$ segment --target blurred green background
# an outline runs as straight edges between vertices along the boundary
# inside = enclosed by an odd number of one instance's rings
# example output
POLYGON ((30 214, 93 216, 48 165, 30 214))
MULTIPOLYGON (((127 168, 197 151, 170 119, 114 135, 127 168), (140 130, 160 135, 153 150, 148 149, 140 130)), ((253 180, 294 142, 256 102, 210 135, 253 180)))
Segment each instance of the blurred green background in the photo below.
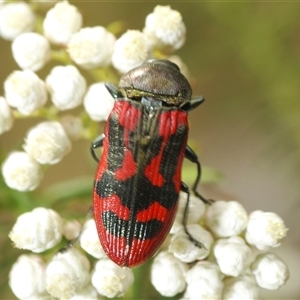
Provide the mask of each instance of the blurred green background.
MULTIPOLYGON (((300 254, 300 242, 298 233, 300 214, 299 190, 300 154, 300 3, 259 1, 252 2, 200 1, 189 2, 125 1, 69 1, 80 9, 84 17, 84 26, 105 26, 119 20, 123 20, 127 29, 143 29, 145 17, 151 12, 156 5, 170 5, 181 13, 187 28, 187 40, 185 46, 176 52, 186 64, 192 76, 194 95, 203 95, 206 101, 200 108, 190 114, 191 133, 190 138, 198 144, 197 152, 203 165, 215 168, 224 174, 224 180, 217 186, 202 186, 201 191, 204 196, 215 199, 238 200, 245 206, 248 212, 255 210, 273 211, 281 216, 289 229, 288 236, 284 244, 276 251, 290 267, 291 277, 287 285, 275 292, 265 291, 261 294, 268 299, 300 299, 299 276, 300 254)), ((59 165, 50 168, 46 174, 41 189, 54 183, 81 176, 87 176, 92 183, 95 167, 89 156, 89 141, 75 142, 73 150, 59 165)), ((13 250, 7 236, 17 215, 17 211, 10 211, 14 204, 3 200, 6 194, 2 193, 0 199, 1 248, 7 253, 1 255, 0 299, 14 298, 6 285, 7 273, 14 258, 20 254, 20 250, 13 250)), ((37 122, 35 120, 23 121, 16 122, 13 130, 0 136, 0 147, 1 156, 14 149, 18 149, 28 128, 37 122)), ((18 68, 11 55, 10 42, 0 39, 0 82, 3 83, 6 77, 14 70, 18 68)), ((88 198, 85 203, 72 203, 72 209, 84 215, 89 206, 88 198)), ((43 80, 50 69, 46 68, 38 73, 43 80)), ((3 95, 3 87, 1 83, 0 95, 3 95)), ((68 216, 67 203, 64 208, 68 216)))

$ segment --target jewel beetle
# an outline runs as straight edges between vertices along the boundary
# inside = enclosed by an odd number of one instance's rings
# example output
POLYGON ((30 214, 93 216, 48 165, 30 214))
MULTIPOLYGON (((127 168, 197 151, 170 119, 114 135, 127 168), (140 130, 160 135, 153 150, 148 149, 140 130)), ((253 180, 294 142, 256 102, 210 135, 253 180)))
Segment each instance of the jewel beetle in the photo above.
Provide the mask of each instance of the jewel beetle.
POLYGON ((183 222, 187 234, 196 245, 203 247, 202 243, 194 239, 186 229, 188 207, 190 191, 188 187, 181 179, 182 160, 186 158, 197 165, 197 174, 192 190, 202 201, 209 202, 196 191, 201 175, 201 165, 194 151, 187 145, 188 129, 188 122, 187 113, 203 102, 204 98, 191 99, 192 91, 190 84, 181 72, 177 65, 167 60, 152 59, 133 69, 121 77, 118 88, 110 84, 105 85, 115 100, 114 106, 109 116, 104 129, 104 134, 94 141, 91 147, 91 152, 94 158, 98 160, 94 150, 99 147, 104 147, 96 173, 93 194, 93 212, 100 241, 103 248, 110 259, 120 266, 131 268, 142 264, 152 257, 164 241, 173 223, 178 206, 178 196, 180 191, 186 192, 188 196, 183 222))

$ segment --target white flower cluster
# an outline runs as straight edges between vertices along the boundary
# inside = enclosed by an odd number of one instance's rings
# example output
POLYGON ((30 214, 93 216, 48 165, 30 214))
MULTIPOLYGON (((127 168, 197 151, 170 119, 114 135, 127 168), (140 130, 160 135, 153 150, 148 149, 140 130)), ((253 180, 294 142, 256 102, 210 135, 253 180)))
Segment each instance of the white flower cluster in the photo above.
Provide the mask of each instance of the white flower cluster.
MULTIPOLYGON (((260 299, 259 287, 271 290, 279 289, 289 278, 288 266, 275 254, 268 251, 273 247, 279 246, 286 234, 287 230, 282 220, 276 214, 258 211, 253 212, 248 216, 243 207, 235 201, 218 201, 206 208, 204 204, 196 197, 191 197, 191 213, 188 219, 188 230, 191 235, 204 244, 205 249, 195 246, 178 223, 182 223, 182 216, 186 200, 186 195, 182 193, 180 197, 180 208, 174 224, 168 249, 162 250, 154 259, 151 269, 151 281, 156 290, 163 296, 172 297, 184 291, 184 299, 260 299), (269 250, 258 254, 258 249, 269 250)), ((133 283, 133 272, 129 269, 120 267, 107 258, 100 244, 94 220, 90 219, 86 221, 82 228, 79 240, 80 247, 96 260, 92 269, 84 254, 73 248, 69 248, 56 254, 46 265, 38 255, 21 255, 12 268, 10 274, 10 285, 15 295, 21 299, 33 298, 39 296, 49 294, 53 297, 68 299, 78 299, 82 296, 92 299, 96 299, 98 293, 109 298, 123 296, 133 283), (22 281, 20 272, 28 274, 26 281, 22 281)), ((57 245, 60 241, 63 235, 68 239, 76 237, 80 230, 77 222, 65 222, 53 209, 37 208, 32 211, 19 216, 9 235, 15 247, 30 250, 35 253, 40 253, 57 245)))
POLYGON ((185 39, 185 27, 179 12, 173 10, 168 6, 157 6, 154 10, 146 19, 144 31, 134 30, 129 30, 117 39, 114 35, 102 26, 88 27, 82 27, 82 16, 78 9, 67 1, 59 1, 47 12, 43 22, 43 34, 34 32, 36 16, 30 5, 24 2, 4 3, 0 8, 0 36, 12 41, 12 54, 15 61, 21 70, 13 71, 4 82, 4 97, 0 97, 0 134, 12 129, 15 118, 21 117, 40 116, 48 119, 29 130, 25 139, 24 152, 12 152, 2 164, 2 174, 8 186, 19 191, 29 191, 37 188, 42 178, 42 171, 41 164, 57 164, 71 149, 71 141, 82 137, 89 137, 91 141, 95 137, 88 133, 90 125, 83 121, 83 113, 80 118, 69 114, 59 118, 56 114, 82 106, 92 122, 106 121, 114 105, 114 100, 104 85, 103 74, 99 78, 99 82, 91 84, 88 88, 86 80, 76 66, 67 65, 71 60, 78 66, 91 72, 93 76, 112 64, 119 72, 124 73, 153 57, 155 49, 171 49, 175 50, 182 46, 185 39), (60 54, 60 62, 65 60, 65 65, 55 65, 44 80, 35 73, 40 70, 51 60, 57 59, 60 54), (51 98, 51 103, 47 102, 47 98, 51 98), (57 47, 61 47, 58 55, 57 47))
POLYGON ((181 223, 186 200, 186 196, 181 193, 179 210, 171 231, 172 237, 168 249, 159 253, 155 258, 152 267, 151 282, 161 295, 170 297, 185 291, 183 299, 260 299, 259 292, 259 287, 272 290, 280 288, 289 279, 289 273, 287 265, 276 254, 267 252, 256 255, 257 249, 264 250, 279 246, 286 234, 287 230, 281 218, 275 214, 256 211, 248 216, 244 208, 237 201, 217 201, 207 208, 199 199, 191 196, 190 211, 187 228, 190 234, 197 240, 202 242, 205 248, 199 248, 193 243, 179 224, 181 223))
MULTIPOLYGON (((80 235, 80 244, 83 249, 98 260, 92 270, 87 256, 74 248, 68 248, 57 253, 51 260, 46 263, 44 259, 36 254, 24 254, 20 256, 12 267, 9 277, 9 284, 14 294, 20 299, 32 299, 50 296, 62 299, 97 299, 98 293, 107 297, 119 297, 123 295, 133 283, 133 274, 131 270, 121 268, 107 258, 100 244, 94 220, 87 220, 84 225, 80 235)), ((63 235, 69 240, 79 236, 80 229, 78 222, 73 221, 69 222, 63 220, 58 213, 50 209, 40 207, 19 216, 9 235, 15 247, 32 251, 34 253, 41 253, 56 246, 61 240, 63 235)))

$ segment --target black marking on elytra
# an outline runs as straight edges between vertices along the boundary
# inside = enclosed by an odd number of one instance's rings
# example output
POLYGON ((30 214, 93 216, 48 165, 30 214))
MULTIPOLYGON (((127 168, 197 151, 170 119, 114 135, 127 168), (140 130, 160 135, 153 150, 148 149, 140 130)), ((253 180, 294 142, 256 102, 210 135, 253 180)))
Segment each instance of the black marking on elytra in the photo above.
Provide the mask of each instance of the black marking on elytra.
MULTIPOLYGON (((124 237, 127 235, 126 228, 130 228, 131 220, 123 220, 119 218, 116 214, 110 211, 102 212, 102 217, 103 223, 108 232, 113 235, 119 238, 124 237)), ((161 229, 163 225, 163 223, 155 219, 144 222, 134 222, 133 237, 142 240, 151 239, 156 236, 161 229)))
POLYGON ((110 123, 108 124, 109 128, 108 132, 109 150, 107 158, 108 160, 108 170, 114 172, 122 166, 124 154, 125 145, 124 140, 124 128, 119 124, 117 115, 115 114, 114 113, 108 121, 110 123))

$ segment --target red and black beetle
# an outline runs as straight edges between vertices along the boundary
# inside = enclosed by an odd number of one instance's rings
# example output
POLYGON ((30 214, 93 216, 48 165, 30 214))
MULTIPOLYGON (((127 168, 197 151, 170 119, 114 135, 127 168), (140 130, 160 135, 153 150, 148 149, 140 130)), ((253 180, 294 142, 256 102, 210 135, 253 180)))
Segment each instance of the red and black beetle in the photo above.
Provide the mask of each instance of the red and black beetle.
MULTIPOLYGON (((104 133, 92 145, 91 150, 93 157, 98 160, 93 149, 103 146, 103 151, 96 173, 93 200, 93 206, 94 216, 100 241, 104 250, 110 259, 120 266, 135 267, 147 261, 158 249, 165 239, 173 223, 178 205, 178 196, 180 191, 186 192, 189 200, 189 188, 181 180, 181 170, 184 157, 196 164, 198 172, 192 191, 204 201, 208 201, 196 192, 197 185, 200 179, 201 167, 196 155, 187 144, 188 130, 187 112, 193 109, 204 101, 203 97, 191 100, 192 91, 190 85, 179 69, 177 65, 167 60, 156 60, 152 59, 121 77, 118 89, 109 83, 105 85, 115 99, 115 104, 107 121, 104 133)), ((188 200, 183 223, 186 228, 188 200)), ((193 239, 186 229, 188 234, 195 244, 202 247, 201 243, 193 239)))

